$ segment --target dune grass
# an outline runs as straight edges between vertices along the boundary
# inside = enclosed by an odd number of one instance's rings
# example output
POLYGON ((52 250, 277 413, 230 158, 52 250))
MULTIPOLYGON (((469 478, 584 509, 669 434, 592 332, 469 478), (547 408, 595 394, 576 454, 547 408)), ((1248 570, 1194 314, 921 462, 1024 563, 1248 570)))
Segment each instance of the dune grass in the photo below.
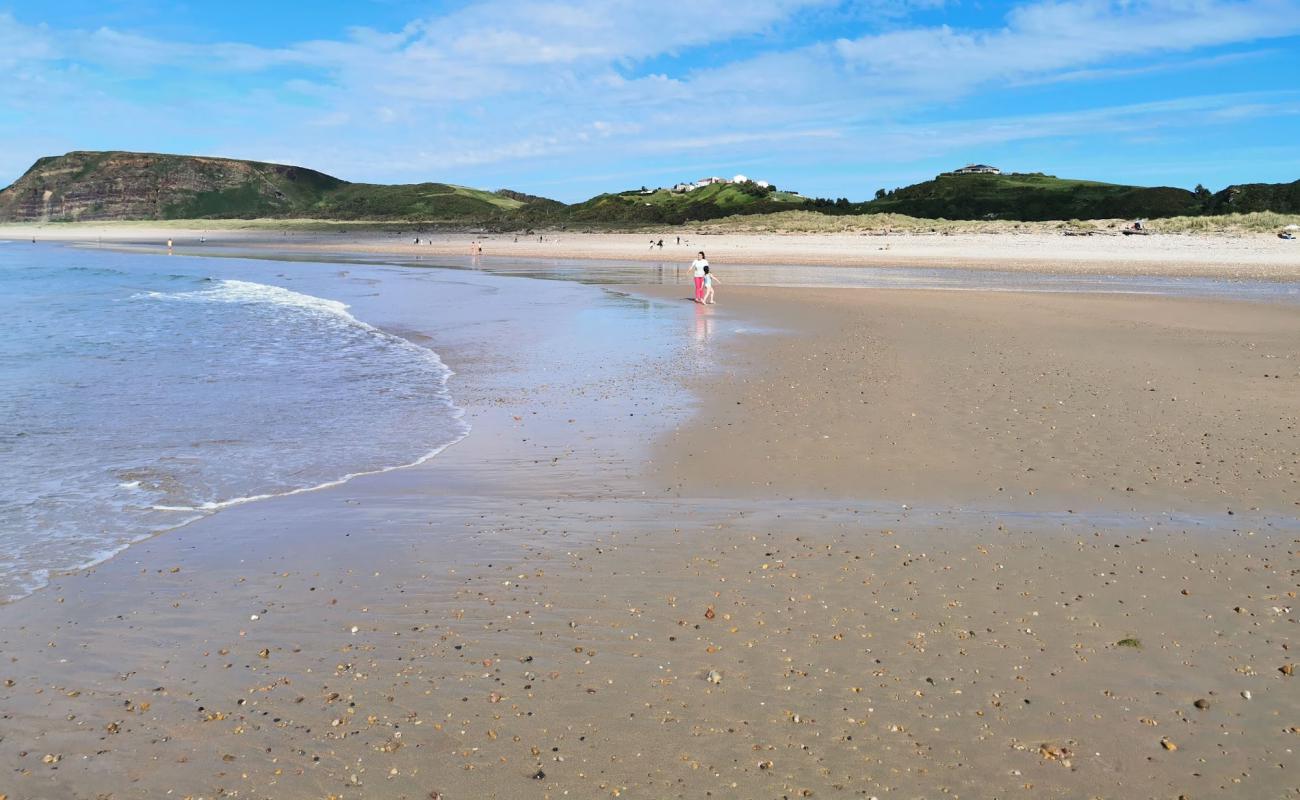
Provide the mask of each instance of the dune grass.
MULTIPOLYGON (((1132 220, 1063 220, 1035 222, 927 219, 891 213, 852 215, 828 215, 812 211, 792 210, 777 213, 726 217, 721 219, 689 223, 686 227, 700 233, 757 233, 780 234, 815 233, 907 234, 1004 233, 1117 233, 1132 220)), ((1275 233, 1288 224, 1300 224, 1300 216, 1268 212, 1250 213, 1200 217, 1176 217, 1146 221, 1145 226, 1154 233, 1237 235, 1275 233)))

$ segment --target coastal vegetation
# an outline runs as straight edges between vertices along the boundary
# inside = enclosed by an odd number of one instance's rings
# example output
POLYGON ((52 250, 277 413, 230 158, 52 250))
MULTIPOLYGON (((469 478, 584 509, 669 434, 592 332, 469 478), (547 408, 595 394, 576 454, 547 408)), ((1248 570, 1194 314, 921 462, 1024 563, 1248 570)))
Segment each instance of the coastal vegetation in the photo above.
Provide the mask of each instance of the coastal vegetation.
POLYGON ((603 194, 572 205, 508 189, 489 191, 437 182, 389 185, 350 182, 302 167, 232 159, 143 153, 79 151, 39 160, 11 186, 0 192, 0 222, 34 222, 203 219, 307 219, 514 229, 573 226, 601 229, 690 224, 707 231, 717 224, 729 230, 798 231, 963 230, 1006 229, 1000 226, 1047 223, 1065 229, 1093 232, 1113 229, 1115 220, 1148 219, 1152 231, 1262 231, 1291 223, 1300 211, 1300 183, 1232 185, 1214 194, 1205 188, 1143 187, 1064 178, 1037 173, 947 173, 911 186, 877 191, 872 201, 814 198, 745 179, 672 188, 641 188, 603 194))
POLYGON ((1026 221, 1078 219, 1186 216, 1204 212, 1206 208, 1195 192, 1171 187, 1137 187, 1082 180, 1064 179, 1042 174, 1014 174, 950 174, 889 192, 855 209, 870 212, 894 212, 916 217, 959 219, 1006 219, 1026 221))
POLYGON ((804 206, 809 201, 797 194, 748 182, 744 183, 716 183, 685 192, 664 189, 648 190, 642 189, 601 195, 566 208, 565 216, 574 222, 601 223, 654 223, 681 224, 689 221, 713 219, 739 214, 758 214, 779 212, 804 206))
MULTIPOLYGON (((934 234, 987 233, 1069 233, 1083 235, 1117 235, 1131 220, 1122 218, 1083 220, 1076 219, 1047 221, 932 219, 893 213, 864 213, 832 215, 806 210, 793 210, 773 214, 743 215, 690 223, 685 227, 703 234, 754 233, 859 233, 865 235, 882 235, 890 233, 934 234)), ((1288 225, 1300 225, 1300 213, 1253 212, 1245 214, 1232 213, 1209 216, 1188 216, 1149 220, 1144 226, 1156 233, 1209 233, 1233 235, 1274 232, 1288 225)))

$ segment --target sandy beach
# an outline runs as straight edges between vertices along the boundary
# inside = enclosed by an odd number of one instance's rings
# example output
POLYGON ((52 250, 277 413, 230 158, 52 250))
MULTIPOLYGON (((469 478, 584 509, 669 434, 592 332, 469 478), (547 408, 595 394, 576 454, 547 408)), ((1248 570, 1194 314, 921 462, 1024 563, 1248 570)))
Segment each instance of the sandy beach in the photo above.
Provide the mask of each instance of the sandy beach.
POLYGON ((425 232, 414 223, 404 230, 373 231, 361 224, 261 220, 251 224, 232 221, 157 223, 68 223, 49 225, 0 225, 0 238, 84 243, 137 243, 159 248, 171 239, 178 250, 198 253, 205 244, 329 256, 365 254, 406 259, 469 256, 481 250, 483 257, 569 261, 610 260, 649 263, 689 263, 699 249, 720 264, 799 266, 843 266, 953 268, 1082 275, 1148 275, 1292 281, 1300 280, 1300 242, 1282 240, 1271 234, 1167 234, 1127 237, 1117 234, 1077 237, 1039 230, 995 233, 786 234, 768 233, 716 233, 670 229, 646 233, 590 233, 567 230, 527 234, 425 232))
MULTIPOLYGON (((9 798, 138 798, 835 797, 1296 797, 1300 702, 1294 688, 1300 440, 1300 305, 1224 298, 720 286, 717 307, 690 304, 683 282, 600 287, 490 275, 491 260, 514 241, 484 239, 486 272, 350 268, 374 283, 357 316, 434 349, 457 374, 449 386, 473 432, 422 466, 358 478, 336 488, 239 505, 148 541, 0 609, 0 794, 9 798)), ((1005 239, 915 238, 880 251, 860 238, 706 237, 724 282, 727 263, 928 265, 1297 280, 1300 258, 1262 239, 1005 239)), ((633 238, 559 236, 500 258, 635 259, 633 238)), ((408 257, 403 244, 349 240, 336 250, 408 257)), ((124 243, 171 235, 186 253, 195 246, 172 229, 124 232, 124 243)), ((426 252, 463 255, 469 238, 444 238, 426 252)), ((333 243, 294 241, 293 253, 330 253, 333 243)), ((209 241, 260 249, 274 244, 212 234, 209 241)))

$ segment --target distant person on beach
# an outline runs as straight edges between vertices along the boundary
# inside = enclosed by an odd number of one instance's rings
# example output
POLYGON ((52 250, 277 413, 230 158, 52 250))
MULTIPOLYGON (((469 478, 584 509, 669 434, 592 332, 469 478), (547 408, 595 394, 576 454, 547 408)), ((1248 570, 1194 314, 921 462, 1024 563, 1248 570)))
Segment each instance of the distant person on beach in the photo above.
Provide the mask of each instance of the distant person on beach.
POLYGON ((694 300, 700 303, 703 297, 704 285, 704 280, 708 270, 709 264, 703 251, 699 251, 697 259, 693 261, 691 267, 693 275, 695 288, 694 300))
POLYGON ((707 264, 704 268, 705 277, 704 278, 704 291, 702 301, 705 304, 715 304, 714 298, 715 294, 714 289, 714 284, 720 282, 710 271, 710 268, 707 264))

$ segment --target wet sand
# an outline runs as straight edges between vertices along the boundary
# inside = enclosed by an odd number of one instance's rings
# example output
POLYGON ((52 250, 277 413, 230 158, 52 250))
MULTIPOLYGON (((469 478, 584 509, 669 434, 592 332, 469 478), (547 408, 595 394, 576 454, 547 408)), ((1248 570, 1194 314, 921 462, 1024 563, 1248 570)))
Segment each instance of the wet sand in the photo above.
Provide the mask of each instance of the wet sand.
MULTIPOLYGON (((719 289, 725 304, 699 312, 764 318, 771 332, 730 339, 724 369, 703 374, 690 384, 702 399, 702 413, 683 424, 662 445, 655 475, 661 485, 684 495, 712 492, 722 495, 869 498, 894 504, 1010 510, 1196 511, 1221 517, 1254 508, 1300 515, 1300 311, 1295 305, 1125 295, 981 293, 730 287, 719 289)), ((680 297, 679 289, 645 289, 662 297, 680 297)))
POLYGON ((1296 521, 1297 316, 1294 307, 1169 299, 719 289, 722 306, 702 310, 661 289, 631 287, 632 298, 584 286, 544 307, 484 289, 481 322, 466 310, 449 329, 411 300, 408 282, 385 277, 357 316, 430 343, 458 373, 451 386, 475 430, 429 463, 319 492, 239 506, 132 548, 115 559, 0 610, 0 793, 12 798, 185 797, 321 798, 644 797, 1282 797, 1295 795, 1300 705, 1293 687, 1296 521), (670 333, 643 368, 608 362, 609 334, 623 329, 645 342, 670 333))

